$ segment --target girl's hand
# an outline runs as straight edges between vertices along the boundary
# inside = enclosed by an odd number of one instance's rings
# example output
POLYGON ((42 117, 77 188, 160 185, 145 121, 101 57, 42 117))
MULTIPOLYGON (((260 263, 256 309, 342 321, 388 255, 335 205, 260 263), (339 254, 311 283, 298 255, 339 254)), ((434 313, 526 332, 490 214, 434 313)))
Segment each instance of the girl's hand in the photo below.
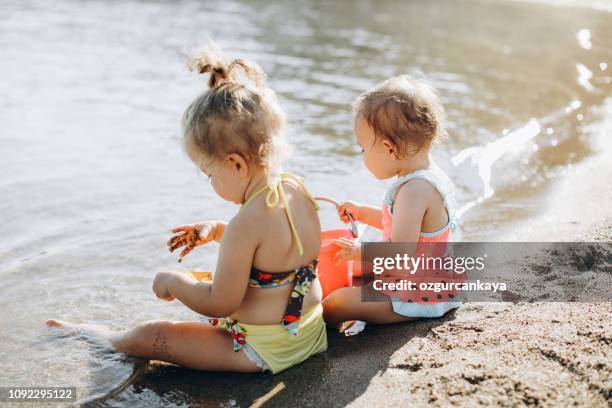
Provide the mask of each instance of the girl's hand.
POLYGON ((179 248, 185 246, 185 247, 180 254, 179 261, 190 252, 196 247, 210 242, 214 240, 219 240, 222 230, 220 226, 225 224, 215 221, 208 221, 208 222, 185 225, 177 227, 172 230, 174 234, 167 243, 170 252, 172 252, 179 248))
POLYGON ((334 257, 334 261, 336 265, 338 265, 343 262, 354 261, 361 261, 361 245, 355 240, 348 238, 342 237, 344 238, 336 239, 332 240, 332 244, 340 247, 335 256, 334 257))
POLYGON ((158 272, 155 276, 152 289, 155 294, 158 298, 163 300, 170 301, 174 300, 176 298, 169 292, 169 284, 172 279, 174 279, 178 272, 158 272))
POLYGON ((337 211, 340 218, 344 223, 349 223, 348 213, 352 216, 354 221, 359 222, 360 220, 360 215, 361 205, 353 201, 346 201, 337 206, 337 211))

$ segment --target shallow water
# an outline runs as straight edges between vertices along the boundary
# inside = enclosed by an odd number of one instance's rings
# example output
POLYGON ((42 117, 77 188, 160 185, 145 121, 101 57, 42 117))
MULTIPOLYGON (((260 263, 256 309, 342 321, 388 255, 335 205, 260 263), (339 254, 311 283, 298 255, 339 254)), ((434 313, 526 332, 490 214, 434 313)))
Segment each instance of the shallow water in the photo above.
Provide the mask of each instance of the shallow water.
MULTIPOLYGON (((57 338, 42 323, 49 317, 126 327, 148 318, 193 319, 197 316, 178 304, 159 302, 149 289, 155 271, 177 267, 176 258, 164 248, 171 226, 203 219, 228 219, 237 208, 219 200, 180 149, 178 121, 183 108, 205 87, 205 80, 186 71, 184 53, 195 43, 213 37, 229 54, 254 59, 262 65, 291 118, 294 154, 285 168, 306 176, 312 193, 378 203, 386 187, 365 171, 353 139, 349 102, 358 94, 389 76, 419 70, 438 87, 448 114, 449 139, 436 148, 434 157, 456 182, 465 239, 494 238, 497 230, 542 211, 556 182, 580 162, 607 148, 610 129, 604 120, 611 116, 612 15, 604 1, 572 3, 563 0, 564 7, 524 2, 448 1, 304 2, 274 6, 264 2, 149 2, 5 1, 0 8, 0 46, 3 56, 0 66, 0 237, 0 359, 0 385, 75 385, 84 399, 107 394, 130 376, 134 362, 106 354, 71 338, 57 338)), ((197 249, 182 266, 213 270, 216 247, 197 249)), ((330 208, 322 213, 324 226, 338 225, 330 208)))

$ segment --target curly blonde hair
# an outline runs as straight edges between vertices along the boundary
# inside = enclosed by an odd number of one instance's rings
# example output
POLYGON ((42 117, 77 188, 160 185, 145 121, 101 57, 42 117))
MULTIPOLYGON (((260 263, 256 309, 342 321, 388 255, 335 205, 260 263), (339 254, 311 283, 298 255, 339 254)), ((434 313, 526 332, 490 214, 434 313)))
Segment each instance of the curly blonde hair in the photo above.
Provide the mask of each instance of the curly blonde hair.
POLYGON ((288 149, 284 135, 286 117, 277 100, 274 91, 261 85, 266 75, 258 64, 240 59, 235 59, 228 64, 224 62, 220 50, 211 44, 198 51, 189 62, 190 69, 202 74, 209 74, 208 89, 196 98, 186 109, 182 118, 183 139, 186 151, 196 164, 204 158, 222 159, 233 153, 239 154, 249 163, 263 167, 266 171, 270 182, 274 179, 280 168, 288 149), (241 82, 240 70, 252 84, 241 82))
POLYGON ((356 119, 363 118, 374 132, 377 138, 389 140, 397 149, 398 155, 403 156, 416 153, 423 148, 428 148, 438 139, 447 135, 443 126, 444 114, 444 109, 433 87, 424 81, 416 79, 408 75, 401 75, 384 81, 371 90, 359 96, 353 104, 353 110, 356 119))

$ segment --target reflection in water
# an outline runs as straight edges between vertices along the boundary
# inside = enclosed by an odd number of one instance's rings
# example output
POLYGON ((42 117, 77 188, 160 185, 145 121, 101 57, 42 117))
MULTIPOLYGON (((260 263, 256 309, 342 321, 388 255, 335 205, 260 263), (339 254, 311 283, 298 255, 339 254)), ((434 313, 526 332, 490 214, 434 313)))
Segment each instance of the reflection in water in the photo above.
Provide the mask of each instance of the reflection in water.
POLYGON ((577 32, 576 33, 576 37, 580 46, 585 49, 590 50, 592 46, 591 39, 591 31, 587 29, 582 29, 577 32))
POLYGON ((596 92, 596 90, 593 86, 590 81, 593 77, 592 71, 582 64, 578 63, 576 67, 578 74, 577 80, 579 84, 589 92, 596 92))
MULTIPOLYGON (((290 140, 295 151, 286 169, 304 175, 312 193, 378 204, 387 186, 366 173, 353 139, 350 102, 363 91, 394 74, 422 72, 438 88, 446 109, 450 136, 434 152, 435 159, 455 180, 463 215, 464 239, 487 239, 501 227, 541 212, 555 177, 599 151, 592 142, 606 132, 602 121, 611 115, 609 66, 612 46, 612 16, 607 12, 585 8, 561 8, 524 2, 436 1, 395 1, 269 3, 249 0, 210 3, 188 0, 173 2, 82 2, 65 0, 52 3, 41 1, 4 1, 1 9, 0 120, 4 126, 0 139, 0 235, 0 297, 3 368, 0 372, 0 385, 73 384, 84 399, 105 395, 133 375, 133 361, 94 351, 86 342, 52 338, 42 323, 51 316, 121 328, 148 319, 192 320, 198 317, 180 304, 157 302, 150 290, 153 273, 177 266, 175 256, 166 252, 165 244, 171 226, 203 219, 228 219, 237 209, 215 196, 181 150, 178 124, 182 110, 205 86, 204 79, 186 72, 184 51, 197 41, 213 38, 230 54, 259 61, 291 118, 290 140)), ((214 267, 216 246, 194 250, 183 266, 208 271, 214 267)), ((340 224, 333 211, 324 208, 321 219, 325 228, 340 224)))

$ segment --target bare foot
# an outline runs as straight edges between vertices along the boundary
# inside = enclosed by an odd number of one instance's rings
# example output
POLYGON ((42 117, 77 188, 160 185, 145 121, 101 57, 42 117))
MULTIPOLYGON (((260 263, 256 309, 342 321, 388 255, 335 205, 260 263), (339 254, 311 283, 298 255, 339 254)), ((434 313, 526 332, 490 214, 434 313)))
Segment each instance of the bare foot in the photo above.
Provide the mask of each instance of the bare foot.
POLYGON ((51 320, 47 320, 46 324, 50 327, 59 327, 57 328, 67 327, 71 325, 73 325, 69 322, 55 319, 49 319, 51 320))
POLYGON ((114 332, 104 326, 91 324, 79 324, 61 320, 51 319, 46 322, 47 326, 59 329, 71 331, 73 335, 82 335, 84 339, 91 342, 100 343, 100 341, 106 344, 111 344, 111 338, 114 332))

